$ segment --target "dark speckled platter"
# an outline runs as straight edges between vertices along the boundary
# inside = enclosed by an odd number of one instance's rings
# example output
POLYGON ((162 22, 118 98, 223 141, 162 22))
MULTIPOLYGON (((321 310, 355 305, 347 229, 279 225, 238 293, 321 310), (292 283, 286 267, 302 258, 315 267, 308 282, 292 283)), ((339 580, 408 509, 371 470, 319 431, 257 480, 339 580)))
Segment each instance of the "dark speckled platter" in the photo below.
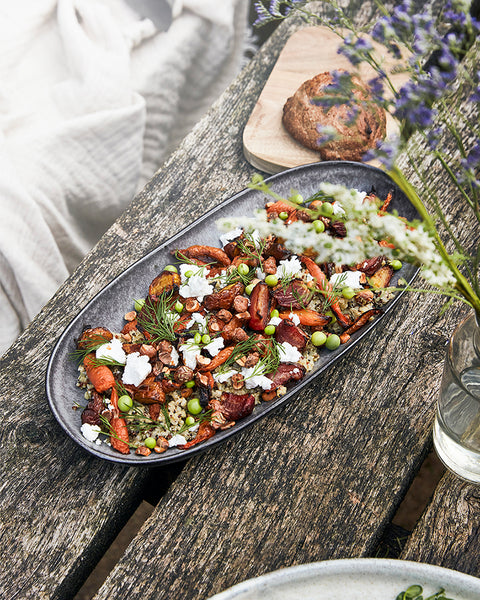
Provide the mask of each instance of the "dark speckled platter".
MULTIPOLYGON (((131 309, 133 299, 145 297, 150 283, 171 260, 171 250, 197 244, 219 246, 219 233, 215 224, 217 219, 224 216, 239 216, 252 215, 254 208, 264 207, 265 195, 259 192, 247 189, 225 201, 131 266, 109 284, 90 301, 72 321, 60 337, 51 355, 47 369, 46 382, 47 397, 53 414, 66 433, 84 449, 99 458, 125 464, 151 466, 179 461, 206 450, 234 435, 290 400, 361 340, 374 327, 378 327, 382 318, 399 300, 403 292, 397 294, 393 300, 385 306, 383 313, 351 337, 350 341, 336 350, 322 352, 313 369, 303 379, 291 386, 285 395, 271 402, 264 403, 256 407, 253 413, 228 430, 218 432, 212 438, 187 450, 172 448, 161 454, 152 453, 149 457, 120 454, 104 443, 100 445, 88 442, 81 434, 81 410, 72 410, 74 402, 82 403, 84 397, 76 384, 78 372, 76 364, 70 359, 70 355, 75 349, 75 341, 86 327, 102 326, 119 332, 124 326, 124 314, 131 309)), ((394 193, 390 208, 410 220, 417 216, 415 210, 406 197, 383 171, 360 163, 337 161, 316 163, 299 167, 274 175, 267 180, 272 186, 273 191, 288 197, 291 188, 298 190, 305 198, 318 191, 320 182, 339 183, 368 193, 373 187, 379 197, 384 198, 392 188, 394 193)), ((401 270, 395 273, 392 285, 401 277, 410 282, 418 270, 411 265, 404 265, 401 270)))

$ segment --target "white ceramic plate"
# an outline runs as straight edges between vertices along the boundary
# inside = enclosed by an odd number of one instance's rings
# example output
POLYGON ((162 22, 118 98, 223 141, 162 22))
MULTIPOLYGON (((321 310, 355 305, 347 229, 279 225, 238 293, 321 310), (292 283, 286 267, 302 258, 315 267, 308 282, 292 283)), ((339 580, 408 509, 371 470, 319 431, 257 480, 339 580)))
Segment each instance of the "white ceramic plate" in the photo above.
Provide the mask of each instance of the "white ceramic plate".
POLYGON ((282 569, 238 584, 214 596, 209 600, 374 600, 395 600, 398 594, 414 584, 422 585, 423 589, 423 597, 426 598, 444 588, 447 598, 454 600, 478 600, 480 596, 480 579, 453 570, 421 563, 391 559, 363 559, 359 558, 318 562, 282 569))

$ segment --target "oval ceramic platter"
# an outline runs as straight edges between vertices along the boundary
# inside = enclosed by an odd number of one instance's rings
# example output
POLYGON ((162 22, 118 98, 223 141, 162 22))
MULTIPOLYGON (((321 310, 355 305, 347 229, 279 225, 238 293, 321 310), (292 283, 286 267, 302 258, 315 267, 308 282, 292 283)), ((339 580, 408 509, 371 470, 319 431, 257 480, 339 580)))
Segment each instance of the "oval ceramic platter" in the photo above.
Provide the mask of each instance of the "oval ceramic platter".
POLYGON ((238 584, 214 596, 209 600, 296 600, 300 597, 304 600, 337 600, 342 597, 352 600, 393 600, 411 585, 420 585, 423 589, 423 597, 426 598, 438 592, 441 588, 445 589, 446 597, 456 600, 477 600, 480 596, 480 579, 452 570, 427 564, 391 559, 375 559, 361 558, 325 561, 281 569, 238 584))
MULTIPOLYGON (((315 378, 332 365, 374 327, 378 326, 383 316, 392 309, 403 292, 398 293, 384 308, 384 312, 373 321, 351 336, 350 341, 333 351, 322 352, 313 370, 298 382, 290 387, 284 396, 257 406, 251 415, 237 422, 234 427, 216 433, 213 437, 186 450, 171 448, 162 454, 152 453, 147 457, 133 454, 123 455, 114 450, 107 443, 97 444, 86 440, 81 433, 81 410, 73 410, 73 404, 83 402, 83 394, 76 384, 78 374, 77 365, 70 357, 76 346, 76 342, 85 328, 100 326, 119 332, 125 324, 124 314, 132 309, 134 299, 146 297, 150 283, 172 259, 171 250, 187 247, 194 244, 220 246, 220 233, 215 226, 219 217, 252 215, 255 208, 264 207, 265 195, 255 190, 247 189, 225 201, 127 269, 110 283, 89 302, 73 320, 59 338, 49 360, 46 377, 46 391, 51 410, 64 431, 80 446, 97 457, 118 463, 149 466, 179 461, 206 450, 236 434, 288 401, 315 378)), ((379 197, 385 198, 390 190, 394 191, 391 207, 410 220, 417 216, 415 210, 404 195, 384 172, 374 167, 353 162, 334 161, 297 167, 270 177, 267 181, 271 184, 273 190, 283 196, 288 196, 292 187, 306 198, 317 192, 321 182, 339 183, 368 193, 373 187, 379 197)), ((392 285, 401 277, 410 282, 418 270, 410 265, 405 265, 395 273, 392 285)))

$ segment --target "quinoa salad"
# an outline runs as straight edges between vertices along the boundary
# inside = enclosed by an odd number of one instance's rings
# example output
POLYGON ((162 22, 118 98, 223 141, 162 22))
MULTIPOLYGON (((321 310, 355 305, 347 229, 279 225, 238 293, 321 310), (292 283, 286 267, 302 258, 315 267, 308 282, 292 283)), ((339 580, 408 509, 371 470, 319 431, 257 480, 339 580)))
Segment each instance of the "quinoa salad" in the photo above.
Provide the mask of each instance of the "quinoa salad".
MULTIPOLYGON (((147 456, 167 452, 172 448, 187 449, 199 444, 251 414, 256 406, 283 396, 288 389, 313 369, 321 353, 328 353, 349 342, 350 336, 382 312, 382 306, 393 297, 389 285, 394 271, 402 266, 398 261, 388 259, 382 251, 390 242, 383 239, 378 245, 378 255, 355 264, 317 263, 314 250, 296 254, 289 250, 281 236, 270 234, 262 237, 258 232, 237 227, 220 236, 219 247, 194 245, 172 251, 172 259, 145 289, 145 297, 133 300, 124 315, 125 324, 120 331, 112 331, 101 325, 84 330, 76 344, 75 356, 78 361, 79 398, 74 410, 81 410, 81 433, 88 442, 95 445, 108 444, 119 453, 147 456)), ((315 232, 338 238, 344 236, 347 224, 341 220, 341 205, 333 198, 318 197, 299 203, 277 200, 265 204, 267 220, 287 228, 298 220, 310 223, 315 232)), ((391 198, 379 199, 373 192, 362 196, 364 202, 376 203, 379 213, 385 210, 391 198)))

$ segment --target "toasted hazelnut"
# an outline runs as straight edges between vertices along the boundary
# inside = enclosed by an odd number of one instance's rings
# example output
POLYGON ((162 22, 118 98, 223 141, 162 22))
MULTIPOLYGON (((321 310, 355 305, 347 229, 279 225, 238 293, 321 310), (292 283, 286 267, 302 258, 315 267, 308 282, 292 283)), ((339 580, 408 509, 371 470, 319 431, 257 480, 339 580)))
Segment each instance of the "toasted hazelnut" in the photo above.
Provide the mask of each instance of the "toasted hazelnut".
POLYGON ((233 303, 233 307, 236 313, 242 313, 247 311, 248 307, 249 299, 244 296, 235 296, 233 303))
POLYGON ((194 371, 190 368, 186 366, 180 366, 180 367, 176 369, 175 373, 174 378, 177 382, 183 383, 192 380, 194 375, 194 371))
POLYGON ((139 351, 140 355, 145 355, 151 358, 155 357, 157 352, 156 348, 152 345, 146 344, 142 344, 139 351))
POLYGON ((200 305, 199 301, 195 298, 187 298, 184 305, 186 311, 192 313, 199 311, 200 305))
POLYGON ((124 319, 129 322, 133 321, 135 320, 137 316, 137 312, 133 310, 133 311, 128 312, 124 315, 124 319))
POLYGON ((170 342, 166 340, 162 340, 158 345, 158 350, 159 354, 163 352, 168 353, 170 354, 173 346, 170 342))
POLYGON ((248 335, 242 328, 238 327, 234 330, 232 339, 237 342, 241 342, 246 340, 248 339, 248 335))
POLYGON ((158 437, 157 440, 156 446, 154 447, 154 451, 157 453, 162 453, 166 451, 169 447, 169 444, 165 437, 158 437))
POLYGON ((240 312, 235 315, 237 319, 238 319, 243 322, 249 321, 251 316, 250 313, 247 311, 243 311, 245 312, 240 312))
POLYGON ((274 256, 269 256, 263 263, 263 271, 267 274, 276 274, 277 270, 277 266, 276 261, 274 256))
POLYGON ((240 373, 236 373, 238 374, 232 375, 231 379, 232 383, 232 387, 236 390, 243 388, 244 384, 244 376, 240 373))
POLYGON ((135 454, 145 456, 147 456, 151 454, 151 450, 145 446, 140 446, 136 449, 135 454))
POLYGON ((246 356, 245 367, 249 368, 254 366, 259 362, 260 358, 260 354, 257 352, 251 352, 246 356))
POLYGON ((218 311, 216 316, 220 319, 225 322, 227 322, 231 320, 233 315, 232 314, 231 312, 225 309, 221 309, 218 311))
POLYGON ((197 357, 197 363, 198 365, 203 367, 207 366, 211 363, 211 359, 210 358, 200 355, 198 356, 197 357))

